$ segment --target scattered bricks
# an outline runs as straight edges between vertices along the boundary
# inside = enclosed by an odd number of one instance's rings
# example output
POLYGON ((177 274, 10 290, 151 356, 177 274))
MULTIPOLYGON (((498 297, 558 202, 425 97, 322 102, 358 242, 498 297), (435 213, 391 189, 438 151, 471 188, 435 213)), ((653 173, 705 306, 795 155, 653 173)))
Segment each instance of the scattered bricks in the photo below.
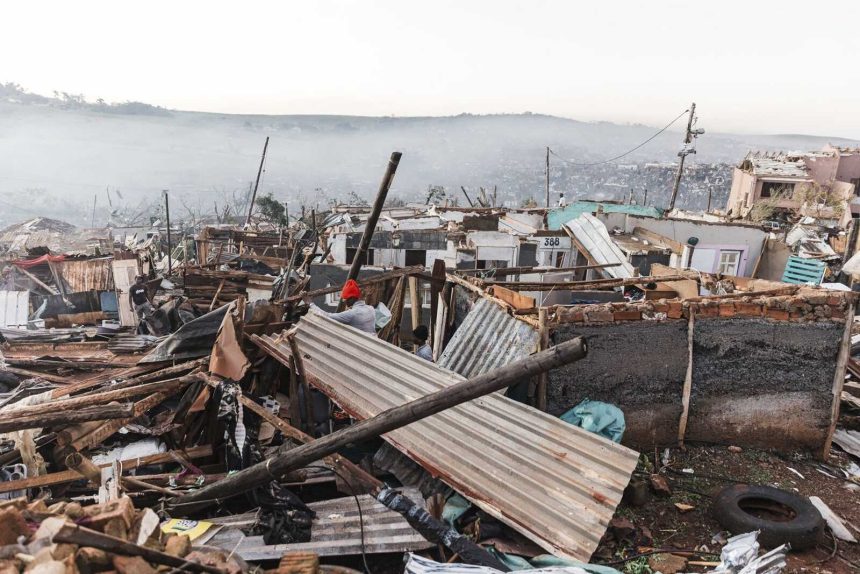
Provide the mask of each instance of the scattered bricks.
POLYGON ((127 540, 129 536, 129 529, 123 517, 117 516, 106 522, 103 526, 103 530, 104 534, 120 539, 127 540))
POLYGON ((624 321, 641 320, 641 312, 637 310, 625 310, 621 311, 616 311, 612 314, 615 321, 624 321))
POLYGON ((677 319, 683 317, 683 306, 681 302, 670 302, 668 305, 668 309, 667 314, 669 318, 677 319))
POLYGON ((805 315, 803 312, 799 311, 793 311, 791 312, 790 312, 789 316, 791 320, 801 320, 805 319, 805 315))
POLYGON ((25 521, 20 511, 12 507, 0 510, 0 546, 16 544, 19 536, 29 534, 29 530, 25 521))
POLYGON ((722 302, 719 306, 719 317, 734 317, 736 314, 736 307, 734 303, 728 302, 722 302))
POLYGON ((653 308, 654 312, 659 313, 664 313, 668 314, 670 307, 670 305, 666 303, 654 303, 653 308))
POLYGON ((740 446, 731 445, 727 447, 727 451, 734 453, 739 453, 743 452, 743 450, 740 446))
POLYGON ((647 563, 651 570, 655 572, 660 572, 663 574, 675 574, 686 571, 687 567, 687 559, 678 555, 667 553, 655 554, 649 557, 647 563))
POLYGON ((735 302, 735 309, 736 315, 746 317, 759 317, 762 313, 762 309, 761 305, 752 303, 740 302, 735 302))
POLYGON ((117 555, 113 557, 113 566, 119 574, 156 574, 156 570, 152 568, 152 566, 142 558, 138 556, 133 557, 117 555))
POLYGON ((833 306, 841 306, 844 302, 843 298, 839 296, 829 296, 826 301, 827 304, 833 306))
POLYGON ((652 490, 659 496, 667 497, 671 496, 672 492, 670 487, 666 478, 658 474, 650 474, 650 482, 652 490))
POLYGON ((71 502, 67 504, 64 510, 64 514, 69 518, 73 520, 77 520, 83 516, 83 510, 81 504, 77 502, 71 502))
POLYGON ((612 311, 606 310, 600 310, 602 311, 589 312, 585 314, 585 317, 588 322, 612 322, 614 319, 614 315, 612 311))
POLYGON ((790 318, 789 312, 785 310, 781 309, 771 308, 766 309, 766 317, 770 319, 778 320, 783 321, 788 321, 790 318))
POLYGON ((173 535, 167 538, 165 545, 165 553, 179 557, 185 557, 191 550, 191 541, 188 536, 183 534, 184 535, 173 535))
POLYGON ((706 306, 702 305, 699 305, 696 311, 697 317, 715 317, 719 316, 720 312, 720 308, 715 305, 710 305, 706 306))
POLYGON ((610 520, 608 527, 608 530, 617 541, 633 540, 637 531, 636 527, 629 519, 621 517, 615 517, 610 520))
POLYGON ((831 308, 830 315, 831 318, 838 319, 842 320, 845 319, 845 314, 846 316, 845 310, 836 308, 831 308))
POLYGON ((75 556, 75 563, 78 569, 81 574, 94 574, 97 572, 102 572, 111 568, 111 561, 110 557, 105 551, 90 547, 81 547, 77 552, 75 556))
POLYGON ((129 529, 132 525, 134 518, 134 508, 130 498, 124 495, 123 497, 100 506, 96 506, 94 513, 87 522, 87 526, 96 530, 103 531, 104 526, 114 518, 121 518, 125 524, 125 528, 129 529))
POLYGON ((564 322, 583 322, 585 319, 585 313, 581 310, 572 310, 566 312, 564 316, 564 322))

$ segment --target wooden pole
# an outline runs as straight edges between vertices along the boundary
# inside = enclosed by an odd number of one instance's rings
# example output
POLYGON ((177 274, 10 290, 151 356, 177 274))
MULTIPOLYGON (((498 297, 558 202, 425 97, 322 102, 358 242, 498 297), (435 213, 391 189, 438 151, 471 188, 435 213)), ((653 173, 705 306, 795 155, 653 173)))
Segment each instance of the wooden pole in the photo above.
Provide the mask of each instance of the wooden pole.
MULTIPOLYGON (((674 209, 683 172, 684 161, 688 151, 685 147, 679 154, 680 158, 678 171, 675 178, 670 203, 667 212, 667 214, 674 209)), ((688 122, 684 143, 688 144, 692 142, 692 124, 694 119, 696 104, 692 103, 689 113, 688 122)))
POLYGON ((248 226, 250 223, 261 175, 264 165, 269 141, 269 137, 267 136, 265 141, 261 159, 252 193, 248 214, 246 218, 245 226, 248 226))
POLYGON ((4 433, 28 429, 49 427, 59 425, 86 421, 127 418, 133 414, 133 405, 117 405, 110 405, 83 407, 69 412, 64 411, 35 414, 19 414, 15 411, 3 414, 3 419, 0 423, 0 433, 4 433))
POLYGON ((347 279, 357 279, 360 270, 362 266, 362 261, 367 252, 386 198, 401 158, 402 153, 395 151, 391 155, 384 175, 379 187, 376 198, 361 239, 358 250, 357 250, 348 274, 347 279))
POLYGON ((165 205, 165 210, 167 233, 167 240, 168 244, 167 248, 168 264, 168 275, 172 274, 172 256, 171 233, 170 224, 169 201, 168 190, 164 188, 163 192, 165 205))
POLYGON ((545 205, 548 209, 550 206, 550 177, 549 173, 550 167, 550 149, 547 145, 546 150, 545 180, 545 205))
POLYGON ((237 495, 261 485, 266 484, 291 471, 335 453, 348 444, 356 444, 392 431, 452 407, 507 387, 522 380, 527 380, 541 373, 583 358, 587 352, 585 340, 579 337, 487 373, 459 383, 388 410, 307 444, 301 446, 240 471, 218 482, 177 498, 169 503, 175 512, 184 514, 211 502, 237 495))

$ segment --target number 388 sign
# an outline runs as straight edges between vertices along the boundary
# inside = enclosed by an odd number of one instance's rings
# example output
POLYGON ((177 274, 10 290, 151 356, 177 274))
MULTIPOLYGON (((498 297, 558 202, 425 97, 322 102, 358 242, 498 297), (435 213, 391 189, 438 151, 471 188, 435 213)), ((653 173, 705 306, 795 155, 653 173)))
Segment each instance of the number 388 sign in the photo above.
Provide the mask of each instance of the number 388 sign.
POLYGON ((569 237, 538 237, 538 248, 541 250, 569 250, 571 243, 569 237))

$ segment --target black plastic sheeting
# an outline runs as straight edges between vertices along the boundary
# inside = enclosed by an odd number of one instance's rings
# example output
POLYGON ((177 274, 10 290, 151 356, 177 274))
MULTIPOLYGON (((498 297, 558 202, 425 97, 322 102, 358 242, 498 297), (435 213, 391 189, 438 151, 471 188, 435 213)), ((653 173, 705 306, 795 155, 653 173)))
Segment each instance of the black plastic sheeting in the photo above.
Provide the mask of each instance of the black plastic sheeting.
POLYGON ((219 308, 186 323, 175 332, 170 335, 152 351, 140 360, 139 363, 150 363, 198 358, 209 354, 216 340, 218 331, 230 305, 225 305, 219 308))
POLYGON ((447 548, 459 555, 465 563, 490 567, 503 572, 510 572, 510 568, 471 540, 434 517, 424 508, 395 490, 386 487, 378 493, 376 497, 378 501, 388 508, 402 515, 412 527, 429 541, 443 544, 447 548))

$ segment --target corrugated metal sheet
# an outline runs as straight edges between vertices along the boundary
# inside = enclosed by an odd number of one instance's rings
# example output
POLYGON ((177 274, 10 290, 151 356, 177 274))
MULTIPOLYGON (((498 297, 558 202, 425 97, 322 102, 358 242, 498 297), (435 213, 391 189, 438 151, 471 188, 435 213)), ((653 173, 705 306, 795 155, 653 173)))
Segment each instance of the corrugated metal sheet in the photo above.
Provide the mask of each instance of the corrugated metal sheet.
MULTIPOLYGON (((361 554, 362 543, 358 509, 354 497, 348 497, 310 503, 308 507, 316 513, 311 528, 311 541, 303 543, 265 545, 262 536, 243 536, 235 530, 217 534, 205 544, 219 547, 236 553, 247 561, 276 560, 289 552, 313 552, 321 556, 341 556, 361 554)), ((400 514, 387 508, 369 495, 358 495, 364 529, 364 545, 366 553, 395 553, 422 550, 435 546, 410 526, 400 514)), ((256 512, 212 521, 233 528, 249 527, 259 522, 256 512)), ((404 494, 419 503, 423 500, 416 489, 405 489, 404 494)))
POLYGON ((0 327, 16 329, 26 329, 29 316, 29 291, 0 291, 0 327))
POLYGON ((584 213, 564 224, 565 229, 572 234, 578 244, 586 251, 585 256, 596 265, 613 264, 621 264, 616 266, 599 270, 607 276, 613 278, 629 278, 635 276, 634 268, 626 259, 624 254, 611 238, 604 224, 591 214, 584 213))
POLYGON ((78 292, 91 290, 108 291, 114 289, 112 266, 113 257, 84 260, 66 260, 60 264, 63 277, 74 292, 78 292))
MULTIPOLYGON (((447 410, 387 434, 383 438, 472 501, 489 514, 515 528, 548 551, 558 555, 587 561, 597 546, 637 462, 636 452, 496 393, 447 410)), ((362 420, 462 381, 463 377, 389 344, 313 312, 301 319, 295 332, 307 379, 353 416, 362 420)), ((265 349, 284 362, 289 355, 289 344, 275 336, 253 337, 265 349)))
POLYGON ((438 361, 439 366, 456 372, 468 378, 479 375, 527 356, 536 350, 539 334, 529 325, 512 317, 491 301, 481 298, 468 313, 443 352, 438 361))

